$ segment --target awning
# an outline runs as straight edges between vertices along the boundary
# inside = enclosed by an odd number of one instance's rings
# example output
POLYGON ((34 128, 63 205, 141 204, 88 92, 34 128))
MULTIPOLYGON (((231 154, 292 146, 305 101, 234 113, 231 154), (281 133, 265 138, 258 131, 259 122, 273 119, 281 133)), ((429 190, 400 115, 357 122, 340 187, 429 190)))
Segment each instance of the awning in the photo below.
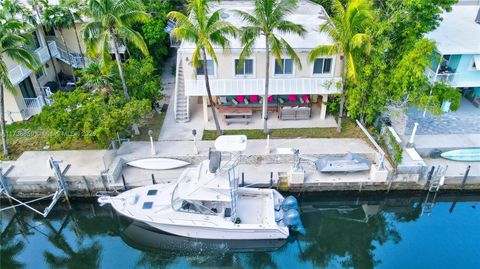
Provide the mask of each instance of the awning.
POLYGON ((476 70, 480 71, 480 55, 474 55, 474 61, 476 70))

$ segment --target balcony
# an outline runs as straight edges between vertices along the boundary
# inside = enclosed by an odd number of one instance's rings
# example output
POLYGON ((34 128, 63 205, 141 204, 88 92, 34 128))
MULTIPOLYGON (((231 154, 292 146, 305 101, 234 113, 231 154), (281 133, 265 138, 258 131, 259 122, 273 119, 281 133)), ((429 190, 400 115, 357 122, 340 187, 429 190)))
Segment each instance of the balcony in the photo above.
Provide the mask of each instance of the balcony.
MULTIPOLYGON (((336 94, 341 93, 341 77, 330 77, 328 78, 271 78, 269 81, 269 93, 273 95, 304 94, 336 94)), ((209 79, 212 95, 264 95, 265 79, 251 79, 247 78, 243 79, 218 79, 213 78, 209 79)), ((204 79, 185 79, 185 95, 190 96, 206 96, 205 82, 204 79)))
POLYGON ((480 87, 480 71, 477 75, 476 72, 461 73, 449 72, 439 72, 437 75, 432 69, 428 69, 426 73, 427 77, 429 78, 430 82, 440 82, 445 83, 453 87, 469 88, 470 87, 480 87))
MULTIPOLYGON (((29 76, 33 71, 28 68, 24 65, 23 64, 19 64, 13 68, 8 71, 8 74, 11 81, 15 86, 29 76)), ((42 65, 46 63, 50 58, 47 47, 45 46, 39 48, 34 52, 36 53, 39 60, 42 65)), ((48 44, 51 50, 52 55, 55 55, 56 51, 56 49, 55 42, 49 42, 48 44), (51 49, 54 48, 55 50, 51 49)))
POLYGON ((35 97, 36 98, 23 98, 25 103, 25 108, 23 112, 25 118, 29 118, 34 115, 39 114, 42 110, 43 107, 47 105, 51 105, 54 101, 48 97, 53 94, 52 93, 49 87, 43 87, 41 88, 35 88, 36 92, 40 91, 44 94, 43 95, 35 97))
POLYGON ((57 57, 59 59, 75 68, 83 68, 86 66, 88 66, 91 62, 84 54, 83 58, 79 53, 74 53, 69 50, 67 54, 67 50, 62 46, 53 42, 55 44, 56 50, 59 52, 53 56, 57 57))

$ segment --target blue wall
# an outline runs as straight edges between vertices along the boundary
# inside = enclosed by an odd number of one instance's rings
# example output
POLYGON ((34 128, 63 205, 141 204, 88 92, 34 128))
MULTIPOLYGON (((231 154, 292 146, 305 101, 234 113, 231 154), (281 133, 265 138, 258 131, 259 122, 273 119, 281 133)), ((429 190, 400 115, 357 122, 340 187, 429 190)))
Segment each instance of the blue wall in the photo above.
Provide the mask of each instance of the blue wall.
MULTIPOLYGON (((480 87, 480 71, 473 68, 472 69, 473 60, 473 56, 475 55, 461 55, 461 57, 453 57, 450 59, 454 59, 452 65, 455 64, 456 66, 456 72, 454 73, 458 74, 454 79, 454 84, 461 83, 462 81, 467 82, 465 81, 472 82, 478 82, 478 85, 473 85, 480 87), (459 58, 458 63, 457 62, 457 58, 459 58)), ((450 62, 449 65, 450 67, 450 62)))

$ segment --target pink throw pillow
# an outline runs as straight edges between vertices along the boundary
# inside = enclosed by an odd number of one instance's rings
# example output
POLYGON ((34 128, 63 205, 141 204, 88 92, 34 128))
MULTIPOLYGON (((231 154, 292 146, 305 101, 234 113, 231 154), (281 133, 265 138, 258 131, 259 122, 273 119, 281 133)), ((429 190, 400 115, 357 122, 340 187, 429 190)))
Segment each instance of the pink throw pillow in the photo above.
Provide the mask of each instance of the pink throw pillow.
POLYGON ((258 95, 251 95, 250 98, 250 102, 254 103, 258 103, 259 102, 259 98, 258 95))
POLYGON ((291 102, 296 102, 297 100, 297 96, 295 95, 288 95, 288 101, 291 102))
POLYGON ((246 96, 237 96, 236 100, 240 103, 244 103, 245 97, 246 96))
POLYGON ((272 96, 268 96, 267 100, 269 101, 267 102, 274 102, 274 97, 272 96))
POLYGON ((304 95, 302 98, 306 104, 307 103, 309 102, 309 95, 304 95))

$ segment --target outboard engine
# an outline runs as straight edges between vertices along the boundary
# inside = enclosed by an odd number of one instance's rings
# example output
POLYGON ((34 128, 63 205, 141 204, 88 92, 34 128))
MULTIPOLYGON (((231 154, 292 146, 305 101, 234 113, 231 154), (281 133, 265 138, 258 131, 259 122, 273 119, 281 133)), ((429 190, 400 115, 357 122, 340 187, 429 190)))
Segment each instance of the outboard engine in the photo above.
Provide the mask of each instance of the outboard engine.
POLYGON ((289 196, 285 198, 282 203, 282 207, 281 205, 283 211, 288 211, 289 209, 293 209, 297 210, 298 208, 298 203, 296 198, 292 196, 289 196))
POLYGON ((289 228, 302 234, 305 234, 305 230, 301 221, 299 212, 298 211, 298 203, 295 197, 291 196, 289 196, 282 202, 283 218, 283 223, 289 228))

